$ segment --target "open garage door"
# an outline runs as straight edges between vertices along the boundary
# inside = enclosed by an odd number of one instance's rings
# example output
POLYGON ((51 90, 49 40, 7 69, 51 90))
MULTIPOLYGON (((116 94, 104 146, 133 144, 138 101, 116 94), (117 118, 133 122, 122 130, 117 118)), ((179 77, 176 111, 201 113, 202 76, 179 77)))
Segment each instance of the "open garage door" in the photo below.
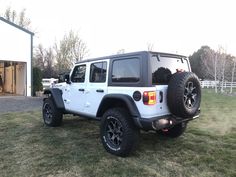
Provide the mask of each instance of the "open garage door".
POLYGON ((24 63, 20 63, 16 65, 16 86, 15 84, 16 88, 16 94, 19 95, 26 95, 26 64, 24 63))
POLYGON ((5 79, 4 86, 4 92, 6 93, 13 94, 14 92, 14 67, 12 66, 7 66, 9 67, 5 67, 5 77, 4 81, 5 79))
POLYGON ((0 62, 0 73, 2 80, 0 83, 0 85, 2 81, 2 85, 0 89, 0 96, 9 95, 19 95, 26 96, 26 63, 20 62, 11 62, 3 61, 5 62, 0 62))

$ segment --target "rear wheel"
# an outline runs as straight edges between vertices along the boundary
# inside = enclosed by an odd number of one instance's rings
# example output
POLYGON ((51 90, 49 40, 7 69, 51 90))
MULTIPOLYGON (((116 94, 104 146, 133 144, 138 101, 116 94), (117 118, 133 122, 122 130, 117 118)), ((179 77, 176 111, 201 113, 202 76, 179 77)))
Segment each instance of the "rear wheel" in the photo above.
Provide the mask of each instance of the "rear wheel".
POLYGON ((126 110, 122 108, 113 108, 105 112, 102 118, 100 129, 100 132, 101 140, 105 149, 110 153, 115 155, 124 157, 129 155, 137 146, 139 137, 139 131, 134 125, 131 119, 130 120, 130 116, 126 110))
POLYGON ((180 123, 176 125, 169 129, 166 129, 158 130, 157 133, 167 137, 176 138, 180 136, 185 132, 187 125, 187 123, 183 122, 181 123, 180 123))
POLYGON ((62 119, 63 115, 61 111, 57 109, 52 99, 50 98, 46 98, 43 103, 43 107, 42 111, 43 115, 43 118, 45 125, 52 127, 60 126, 62 122, 62 119))

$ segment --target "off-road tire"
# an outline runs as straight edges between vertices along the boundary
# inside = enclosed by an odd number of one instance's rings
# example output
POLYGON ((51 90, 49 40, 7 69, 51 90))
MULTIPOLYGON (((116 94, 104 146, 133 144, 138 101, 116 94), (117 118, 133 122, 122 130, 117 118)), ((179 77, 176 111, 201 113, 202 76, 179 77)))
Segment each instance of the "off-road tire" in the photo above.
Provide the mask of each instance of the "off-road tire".
POLYGON ((126 109, 120 108, 113 108, 108 110, 103 114, 103 115, 100 127, 100 135, 102 143, 105 149, 110 153, 119 156, 123 157, 128 156, 131 152, 135 150, 138 144, 139 138, 139 132, 138 128, 136 128, 129 114, 126 109))
POLYGON ((61 125, 62 121, 62 119, 63 115, 61 111, 56 108, 55 104, 51 98, 46 98, 43 103, 42 114, 43 112, 43 120, 45 125, 52 127, 56 127, 61 125))
POLYGON ((183 122, 181 123, 180 123, 169 129, 159 130, 157 132, 158 134, 168 137, 172 138, 176 138, 180 136, 185 132, 187 125, 187 123, 183 122))
POLYGON ((171 113, 176 116, 178 117, 185 118, 189 118, 195 116, 199 109, 201 100, 201 88, 200 83, 197 76, 194 73, 190 72, 178 72, 174 74, 173 75, 170 80, 168 85, 167 96, 167 103, 171 113))

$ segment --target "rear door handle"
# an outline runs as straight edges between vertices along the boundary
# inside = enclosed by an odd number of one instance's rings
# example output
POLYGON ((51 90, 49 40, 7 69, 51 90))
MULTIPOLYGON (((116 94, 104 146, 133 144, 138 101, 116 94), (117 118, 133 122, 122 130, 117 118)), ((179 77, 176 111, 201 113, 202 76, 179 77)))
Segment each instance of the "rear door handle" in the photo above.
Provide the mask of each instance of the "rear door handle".
POLYGON ((85 90, 83 88, 81 88, 77 90, 84 92, 85 90))
POLYGON ((96 92, 100 92, 103 93, 105 91, 102 89, 97 89, 96 92))

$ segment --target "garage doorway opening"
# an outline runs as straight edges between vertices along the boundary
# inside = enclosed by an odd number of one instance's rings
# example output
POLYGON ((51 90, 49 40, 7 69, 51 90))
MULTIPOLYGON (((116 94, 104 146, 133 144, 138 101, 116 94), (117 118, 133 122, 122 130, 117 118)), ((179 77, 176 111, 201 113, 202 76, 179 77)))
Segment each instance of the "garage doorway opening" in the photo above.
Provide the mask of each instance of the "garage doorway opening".
POLYGON ((26 63, 24 62, 20 62, 4 61, 0 61, 0 96, 5 96, 16 95, 25 96, 26 94, 26 63))

